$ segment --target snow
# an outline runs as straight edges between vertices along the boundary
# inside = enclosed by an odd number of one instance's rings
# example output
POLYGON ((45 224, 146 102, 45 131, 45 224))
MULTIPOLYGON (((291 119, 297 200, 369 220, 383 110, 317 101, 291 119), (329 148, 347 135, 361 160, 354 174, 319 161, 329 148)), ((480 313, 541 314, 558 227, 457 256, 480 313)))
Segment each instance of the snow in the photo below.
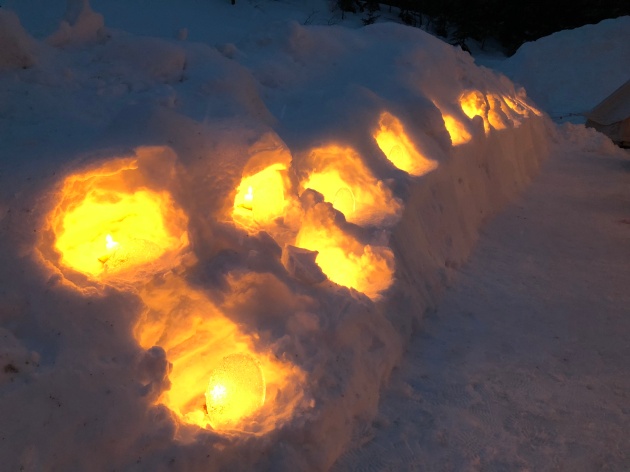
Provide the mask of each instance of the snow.
POLYGON ((483 228, 479 244, 436 310, 426 314, 421 330, 412 338, 399 368, 392 375, 366 444, 343 455, 332 470, 573 470, 626 470, 630 465, 629 378, 629 330, 630 282, 628 234, 629 153, 613 146, 603 135, 569 123, 560 129, 564 139, 534 181, 517 201, 483 228))
POLYGON ((561 31, 522 46, 517 51, 511 58, 496 64, 498 69, 527 89, 529 96, 555 119, 577 123, 584 123, 585 119, 583 115, 588 112, 628 80, 628 69, 627 65, 630 61, 630 17, 626 16, 615 19, 604 20, 596 25, 587 25, 578 29, 561 31), (569 70, 579 72, 565 73, 569 70))
MULTIPOLYGON (((467 259, 485 222, 525 190, 547 157, 566 148, 617 162, 626 156, 600 134, 571 124, 558 128, 523 89, 493 70, 476 66, 471 56, 417 29, 384 22, 360 29, 357 15, 342 21, 326 2, 194 1, 147 6, 147 2, 54 1, 44 10, 33 0, 6 3, 0 11, 0 144, 0 363, 0 458, 9 470, 327 470, 341 457, 340 467, 371 466, 353 451, 373 438, 390 442, 399 432, 384 415, 382 401, 399 416, 397 386, 410 380, 389 380, 428 310, 434 310, 467 259), (265 404, 227 429, 216 426, 203 410, 208 381, 231 355, 254 358, 266 381, 265 404), (94 243, 103 254, 69 267, 71 250, 77 259, 94 243), (108 220, 107 232, 76 243, 100 219, 108 220), (120 202, 127 202, 134 211, 119 214, 120 202), (127 228, 139 220, 135 235, 127 228)), ((424 424, 411 422, 406 427, 419 438, 424 424)))

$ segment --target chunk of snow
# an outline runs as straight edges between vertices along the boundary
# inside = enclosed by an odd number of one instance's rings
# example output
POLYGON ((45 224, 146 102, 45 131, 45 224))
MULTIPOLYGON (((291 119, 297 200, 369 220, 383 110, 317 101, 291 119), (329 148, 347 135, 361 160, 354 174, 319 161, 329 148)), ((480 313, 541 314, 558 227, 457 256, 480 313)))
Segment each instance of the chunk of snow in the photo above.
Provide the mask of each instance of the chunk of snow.
POLYGON ((308 284, 317 284, 327 279, 319 266, 316 264, 315 259, 317 256, 317 251, 311 251, 293 246, 288 245, 283 249, 282 260, 285 267, 290 274, 297 279, 308 284))
POLYGON ((95 41, 102 38, 104 34, 104 16, 93 11, 90 6, 89 0, 67 0, 66 11, 57 31, 52 34, 47 40, 49 44, 60 47, 67 45, 95 41))
POLYGON ((36 43, 23 28, 18 17, 14 12, 0 8, 0 71, 15 68, 25 68, 32 67, 36 62, 36 43))

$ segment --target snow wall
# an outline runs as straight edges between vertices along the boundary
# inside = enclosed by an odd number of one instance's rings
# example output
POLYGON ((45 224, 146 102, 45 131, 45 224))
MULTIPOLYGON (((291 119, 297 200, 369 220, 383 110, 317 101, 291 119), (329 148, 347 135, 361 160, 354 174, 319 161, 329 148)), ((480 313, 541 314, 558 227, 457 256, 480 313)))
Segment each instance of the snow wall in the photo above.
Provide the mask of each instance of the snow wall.
POLYGON ((284 23, 258 30, 238 44, 209 45, 162 38, 138 37, 114 30, 84 2, 69 2, 75 8, 48 42, 30 39, 9 12, 0 12, 12 26, 2 44, 27 45, 28 53, 6 54, 0 79, 4 95, 1 213, 0 402, 3 435, 0 454, 10 470, 327 470, 341 453, 368 440, 375 423, 379 394, 426 310, 433 308, 474 245, 481 224, 525 188, 546 155, 555 132, 549 120, 506 78, 474 64, 470 56, 416 29, 386 23, 355 30, 284 23), (206 388, 232 355, 253 358, 265 376, 263 402, 238 421, 223 417, 208 399, 223 390, 206 388), (94 243, 102 254, 84 259, 94 243), (126 224, 135 221, 134 234, 125 234, 126 224), (118 213, 121 202, 133 209, 118 213))

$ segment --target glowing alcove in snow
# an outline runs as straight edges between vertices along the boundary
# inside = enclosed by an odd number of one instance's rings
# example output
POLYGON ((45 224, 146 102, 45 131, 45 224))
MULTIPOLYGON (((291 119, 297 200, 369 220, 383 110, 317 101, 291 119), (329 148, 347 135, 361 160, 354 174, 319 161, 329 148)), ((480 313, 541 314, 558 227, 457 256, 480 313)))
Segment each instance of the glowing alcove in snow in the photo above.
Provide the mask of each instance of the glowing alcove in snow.
POLYGON ((243 177, 237 189, 233 207, 233 218, 243 226, 248 227, 255 223, 263 224, 272 222, 283 214, 287 205, 287 201, 285 197, 288 184, 286 176, 286 165, 282 163, 275 163, 252 175, 243 177))
POLYGON ((54 247, 60 255, 60 264, 92 277, 104 278, 125 273, 133 277, 133 269, 152 263, 158 263, 165 255, 177 253, 188 244, 186 215, 177 206, 168 192, 149 189, 135 158, 113 160, 96 169, 66 177, 61 189, 59 201, 49 217, 49 223, 55 238, 54 247))
POLYGON ((443 119, 448 133, 451 139, 452 145, 457 146, 469 142, 471 138, 470 134, 463 124, 452 116, 447 114, 443 114, 443 119))
POLYGON ((465 114, 471 119, 475 116, 479 116, 483 119, 485 131, 487 135, 491 129, 500 130, 510 127, 518 127, 524 117, 527 117, 531 111, 539 116, 540 112, 522 102, 519 98, 495 93, 489 93, 485 94, 477 90, 468 90, 463 93, 460 98, 460 105, 465 114))
POLYGON ((241 180, 236 187, 235 196, 230 209, 232 220, 243 229, 254 232, 263 229, 268 231, 279 223, 289 210, 292 201, 291 194, 291 183, 287 173, 293 159, 289 149, 275 132, 267 132, 258 138, 246 151, 246 163, 243 167, 241 180))
POLYGON ((440 107, 434 100, 434 104, 441 114, 444 122, 445 127, 451 139, 452 146, 457 146, 469 142, 472 138, 472 137, 465 125, 453 116, 445 111, 444 107, 440 107))
POLYGON ((330 280, 340 285, 356 289, 371 298, 378 298, 379 294, 392 284, 394 271, 394 254, 389 248, 378 246, 364 245, 351 236, 343 232, 334 222, 334 216, 326 204, 317 204, 306 213, 300 230, 296 238, 295 246, 312 251, 318 251, 315 261, 330 280))
POLYGON ((517 96, 509 97, 511 96, 504 96, 502 97, 506 104, 512 111, 521 116, 526 117, 530 116, 530 112, 538 116, 542 116, 544 114, 530 104, 525 103, 525 95, 523 90, 523 97, 521 98, 517 96))
POLYGON ((422 155, 417 149, 405 131, 402 122, 389 112, 383 112, 380 116, 378 129, 374 132, 374 138, 381 150, 394 166, 414 176, 421 176, 437 168, 438 164, 437 162, 422 155))
POLYGON ((361 157, 353 148, 334 145, 313 149, 305 159, 305 167, 309 170, 301 181, 300 186, 302 190, 309 188, 321 193, 326 201, 332 204, 334 208, 344 214, 347 221, 361 225, 382 223, 386 218, 398 215, 401 209, 401 205, 393 196, 391 190, 384 185, 381 181, 377 180, 363 162, 361 157))
POLYGON ((474 118, 476 116, 480 116, 482 117, 486 134, 490 133, 490 125, 488 121, 488 114, 489 104, 488 104, 484 94, 476 90, 470 90, 463 93, 460 98, 460 104, 463 111, 470 119, 474 118))
POLYGON ((149 349, 153 346, 162 346, 172 367, 169 373, 170 388, 162 393, 157 401, 172 410, 184 423, 221 430, 234 430, 262 433, 270 431, 279 423, 290 418, 301 393, 298 387, 305 377, 302 371, 289 363, 280 361, 271 353, 258 352, 253 346, 254 337, 245 334, 208 299, 204 293, 191 287, 183 279, 170 275, 158 281, 149 283, 140 290, 139 294, 146 307, 134 330, 135 337, 142 348, 149 349), (284 392, 283 401, 276 400, 280 391, 284 392))
POLYGON ((218 366, 212 371, 205 395, 206 399, 206 406, 209 422, 214 428, 223 428, 239 424, 239 420, 251 415, 264 405, 266 391, 264 375, 259 365, 252 356, 244 354, 234 354, 224 358, 218 366))

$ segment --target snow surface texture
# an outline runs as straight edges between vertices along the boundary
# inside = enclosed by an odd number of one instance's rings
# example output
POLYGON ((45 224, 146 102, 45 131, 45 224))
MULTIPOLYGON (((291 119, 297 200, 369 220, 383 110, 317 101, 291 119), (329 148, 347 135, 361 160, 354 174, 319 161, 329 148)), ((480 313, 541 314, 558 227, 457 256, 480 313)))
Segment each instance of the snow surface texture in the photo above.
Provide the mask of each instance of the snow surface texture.
POLYGON ((513 80, 526 88, 529 96, 555 120, 560 121, 567 120, 576 123, 584 123, 585 119, 582 115, 592 109, 629 79, 630 75, 630 17, 626 16, 615 19, 605 20, 595 25, 588 25, 572 30, 561 31, 535 41, 522 45, 514 55, 505 61, 494 63, 497 68, 513 80), (571 73, 566 71, 580 71, 571 73))
POLYGON ((467 259, 482 222, 525 188, 551 147, 555 129, 504 76, 475 66, 470 56, 416 29, 386 23, 358 30, 283 22, 261 24, 249 34, 215 46, 183 41, 181 31, 168 37, 140 36, 107 28, 107 16, 92 12, 87 2, 70 2, 59 30, 38 41, 27 35, 13 16, 3 12, 14 57, 21 57, 23 45, 37 49, 37 61, 4 60, 7 70, 0 75, 2 166, 0 173, 0 287, 1 431, 0 456, 8 470, 327 470, 346 449, 369 439, 381 390, 426 309, 434 306, 457 268, 467 259), (66 177, 106 166, 135 159, 137 171, 125 184, 167 193, 187 216, 190 246, 164 265, 152 265, 132 277, 103 283, 63 267, 54 246, 54 215, 64 198, 66 177), (177 352, 168 336, 187 324, 192 327, 187 341, 198 347, 198 334, 224 319, 239 328, 238 344, 247 341, 260 357, 291 366, 291 383, 269 382, 266 405, 241 428, 247 432, 217 431, 191 426, 158 401, 165 392, 179 389, 168 366, 177 352), (392 206, 352 225, 318 193, 300 187, 313 172, 337 161, 346 162, 392 206), (306 239, 305 222, 325 226, 357 252, 353 257, 383 265, 377 274, 364 273, 365 294, 323 279, 310 254, 291 247, 306 239), (287 209, 282 218, 265 225, 239 226, 234 204, 242 178, 264 169, 270 162, 287 167, 287 209), (490 108, 472 120, 463 112, 458 99, 466 91, 476 91, 490 108), (385 127, 388 133, 403 127, 407 141, 381 150, 374 136, 385 127), (420 153, 407 173, 389 162, 409 146, 420 153), (142 344, 155 326, 163 328, 160 348, 142 344), (392 284, 371 286, 394 263, 392 284), (450 119, 459 124, 461 135, 449 134, 445 126, 450 119))
POLYGON ((421 330, 412 340, 383 397, 369 443, 341 457, 332 470, 478 471, 563 470, 579 472, 630 470, 630 346, 628 342, 630 294, 630 248, 628 244, 630 165, 630 152, 617 148, 603 135, 580 125, 564 124, 560 130, 558 146, 535 180, 517 201, 483 228, 478 246, 437 309, 426 316, 421 330))

